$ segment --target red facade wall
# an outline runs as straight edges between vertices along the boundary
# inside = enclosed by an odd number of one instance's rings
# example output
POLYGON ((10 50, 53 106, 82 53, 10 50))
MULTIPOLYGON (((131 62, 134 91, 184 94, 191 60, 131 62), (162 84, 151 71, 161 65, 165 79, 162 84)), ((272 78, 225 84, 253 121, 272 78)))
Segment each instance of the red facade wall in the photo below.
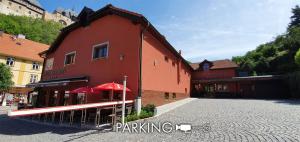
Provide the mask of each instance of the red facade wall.
MULTIPOLYGON (((127 86, 131 89, 133 94, 137 96, 138 90, 138 83, 139 57, 138 48, 140 45, 140 29, 139 25, 134 25, 130 20, 113 15, 109 15, 92 22, 88 27, 80 27, 73 31, 67 36, 54 53, 47 55, 47 58, 54 58, 53 70, 65 70, 61 73, 57 73, 50 75, 49 74, 45 75, 46 71, 45 70, 41 79, 46 80, 56 78, 74 77, 84 75, 89 76, 90 80, 87 85, 92 86, 114 81, 118 83, 122 83, 124 74, 128 76, 127 86), (92 60, 92 51, 93 45, 104 43, 105 42, 109 42, 108 54, 108 58, 92 60), (76 51, 75 64, 64 66, 65 54, 76 51), (120 61, 120 55, 124 55, 124 59, 120 61)), ((135 98, 133 95, 129 98, 135 98)))
MULTIPOLYGON (((63 88, 66 90, 71 90, 83 86, 92 86, 90 87, 109 82, 113 82, 122 83, 124 74, 128 76, 127 86, 132 90, 132 94, 126 99, 134 99, 138 94, 139 62, 139 49, 141 45, 141 37, 140 35, 141 29, 140 25, 132 23, 130 20, 114 15, 109 15, 92 22, 89 26, 79 28, 69 33, 54 53, 47 54, 47 59, 54 58, 53 69, 50 71, 55 73, 47 73, 48 71, 44 71, 42 78, 44 80, 83 76, 89 76, 90 81, 80 86, 76 85, 70 85, 63 88), (93 46, 105 42, 109 42, 108 58, 93 60, 92 57, 92 52, 93 46), (75 64, 64 66, 65 54, 76 51, 75 64), (120 55, 124 55, 124 59, 120 60, 120 55)), ((156 105, 160 105, 184 98, 189 97, 190 93, 191 72, 189 67, 183 64, 180 58, 177 57, 151 34, 146 31, 143 41, 142 58, 142 91, 148 93, 142 93, 142 100, 145 106, 147 103, 161 102, 156 105), (172 100, 164 100, 164 94, 165 92, 170 93, 171 98, 173 93, 176 93, 176 98, 172 98, 172 100)), ((91 102, 99 100, 99 95, 90 95, 87 100, 91 102)), ((44 88, 49 91, 57 90, 59 87, 44 88)), ((65 90, 59 90, 63 92, 65 90)))
POLYGON ((236 76, 236 73, 235 68, 231 68, 227 69, 219 69, 204 71, 194 71, 192 74, 192 76, 193 80, 206 79, 218 79, 227 78, 231 78, 236 76))
MULTIPOLYGON (((181 60, 177 57, 154 37, 150 33, 146 32, 144 37, 143 44, 142 72, 142 90, 144 91, 152 91, 150 92, 156 91, 157 93, 143 93, 142 98, 149 103, 154 103, 158 100, 155 98, 164 98, 164 92, 182 94, 186 94, 184 95, 189 98, 190 92, 191 72, 188 67, 183 64, 181 60)), ((166 100, 165 103, 169 103, 169 100, 166 100)), ((164 104, 162 101, 158 104, 164 104)), ((186 98, 184 97, 181 96, 181 98, 186 98)))

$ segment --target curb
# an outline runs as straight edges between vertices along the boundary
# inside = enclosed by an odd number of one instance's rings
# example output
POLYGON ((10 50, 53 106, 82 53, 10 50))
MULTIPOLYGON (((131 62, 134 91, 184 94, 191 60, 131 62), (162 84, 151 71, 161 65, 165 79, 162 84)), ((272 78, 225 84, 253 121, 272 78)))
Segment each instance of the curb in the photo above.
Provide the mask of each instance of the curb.
POLYGON ((154 112, 154 116, 146 118, 136 120, 128 122, 126 123, 137 122, 144 122, 150 119, 157 117, 174 109, 190 102, 197 99, 198 98, 187 98, 185 99, 184 99, 174 102, 160 106, 155 108, 154 112))
POLYGON ((155 114, 154 117, 156 117, 168 112, 174 109, 190 102, 194 100, 196 100, 196 98, 185 98, 187 99, 183 99, 175 102, 170 103, 157 107, 156 108, 154 114, 155 114))

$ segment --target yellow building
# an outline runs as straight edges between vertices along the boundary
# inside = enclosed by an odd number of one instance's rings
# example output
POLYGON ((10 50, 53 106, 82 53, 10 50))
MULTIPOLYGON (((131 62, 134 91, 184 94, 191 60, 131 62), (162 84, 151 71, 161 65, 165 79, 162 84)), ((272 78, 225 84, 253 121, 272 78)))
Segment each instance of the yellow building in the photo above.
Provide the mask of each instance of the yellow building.
POLYGON ((43 51, 47 50, 49 46, 44 44, 39 43, 25 39, 25 35, 21 35, 15 36, 6 34, 0 31, 0 62, 5 64, 11 68, 13 75, 13 79, 14 85, 8 93, 12 94, 25 95, 33 89, 25 87, 27 84, 37 82, 39 81, 41 76, 42 70, 43 60, 38 54, 43 51))

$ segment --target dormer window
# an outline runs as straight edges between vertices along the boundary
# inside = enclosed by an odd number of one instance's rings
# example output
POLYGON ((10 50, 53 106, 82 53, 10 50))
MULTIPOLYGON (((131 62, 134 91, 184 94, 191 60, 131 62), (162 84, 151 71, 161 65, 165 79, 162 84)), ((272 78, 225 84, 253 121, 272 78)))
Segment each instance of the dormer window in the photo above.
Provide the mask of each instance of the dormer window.
POLYGON ((204 63, 203 66, 203 71, 208 71, 210 67, 209 63, 204 63))

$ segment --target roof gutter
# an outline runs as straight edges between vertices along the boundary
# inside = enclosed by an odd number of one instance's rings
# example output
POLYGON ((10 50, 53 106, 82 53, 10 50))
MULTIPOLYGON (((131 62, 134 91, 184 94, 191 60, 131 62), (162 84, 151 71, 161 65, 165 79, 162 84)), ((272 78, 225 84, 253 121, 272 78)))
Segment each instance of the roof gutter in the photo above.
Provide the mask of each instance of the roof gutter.
POLYGON ((150 25, 150 23, 151 22, 147 21, 147 25, 141 32, 141 37, 140 35, 141 39, 139 53, 139 82, 138 93, 138 97, 141 97, 142 95, 142 53, 143 45, 144 33, 150 25))

